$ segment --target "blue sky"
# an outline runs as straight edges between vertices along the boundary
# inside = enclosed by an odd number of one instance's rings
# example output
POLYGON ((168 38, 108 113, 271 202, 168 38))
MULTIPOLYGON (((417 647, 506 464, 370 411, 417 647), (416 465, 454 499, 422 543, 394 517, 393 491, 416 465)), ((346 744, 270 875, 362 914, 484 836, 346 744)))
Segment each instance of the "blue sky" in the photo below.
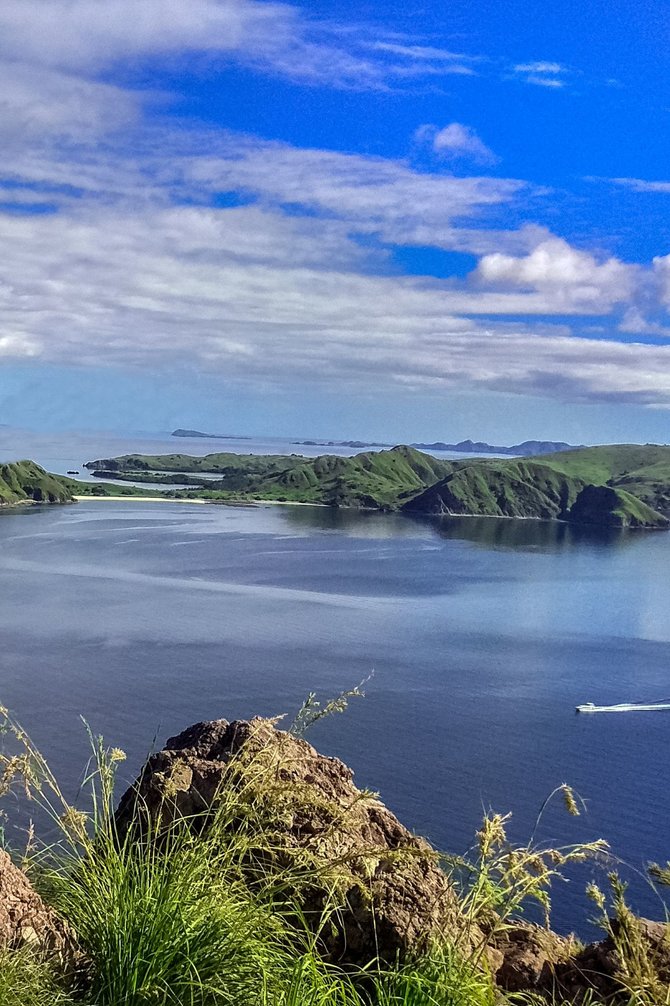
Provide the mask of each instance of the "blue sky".
POLYGON ((583 442, 668 440, 670 396, 670 10, 665 2, 496 2, 266 3, 256 0, 5 0, 0 9, 0 422, 43 429, 159 430, 181 425, 234 433, 358 437, 392 440, 481 438, 501 442, 537 436, 583 442))

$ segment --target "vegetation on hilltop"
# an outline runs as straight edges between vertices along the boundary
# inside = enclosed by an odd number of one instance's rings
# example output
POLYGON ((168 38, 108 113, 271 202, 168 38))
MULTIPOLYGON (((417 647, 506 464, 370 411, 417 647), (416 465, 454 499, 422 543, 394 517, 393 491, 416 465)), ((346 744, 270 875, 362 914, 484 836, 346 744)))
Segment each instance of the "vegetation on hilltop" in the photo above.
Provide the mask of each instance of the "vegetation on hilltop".
POLYGON ((670 448, 651 445, 609 445, 563 452, 526 460, 479 460, 458 462, 444 479, 407 503, 406 508, 415 512, 542 518, 555 518, 576 522, 615 526, 646 527, 666 527, 668 522, 662 511, 670 508, 670 448), (594 487, 608 487, 612 492, 593 493, 594 487))
POLYGON ((46 503, 61 503, 72 502, 72 495, 64 480, 50 474, 33 461, 24 460, 0 465, 0 506, 31 502, 46 503))
POLYGON ((123 496, 131 497, 136 496, 161 498, 165 496, 164 491, 131 485, 118 485, 103 481, 95 482, 84 482, 67 477, 57 476, 58 480, 71 492, 74 497, 80 497, 103 498, 113 496, 123 496))
POLYGON ((174 490, 175 498, 197 496, 214 501, 243 500, 276 500, 358 508, 399 509, 420 513, 553 519, 620 527, 665 527, 668 523, 664 513, 670 510, 670 446, 612 445, 571 450, 527 459, 470 459, 459 461, 439 460, 412 447, 399 446, 385 451, 363 453, 348 457, 325 455, 310 459, 297 455, 242 455, 223 453, 195 457, 179 454, 158 456, 130 455, 90 462, 86 465, 101 477, 139 481, 163 481, 165 485, 191 483, 195 488, 174 490), (612 493, 579 495, 593 486, 613 489, 612 493), (202 479, 203 474, 220 475, 220 479, 202 479))
POLYGON ((324 455, 314 458, 300 456, 212 454, 199 458, 176 454, 161 456, 130 455, 90 462, 86 466, 102 477, 154 481, 162 476, 151 473, 174 473, 165 480, 184 483, 184 474, 193 483, 192 473, 220 474, 221 480, 201 479, 198 496, 214 500, 238 499, 279 500, 354 507, 393 508, 401 501, 435 483, 450 470, 451 464, 403 445, 387 451, 362 453, 351 457, 324 455))

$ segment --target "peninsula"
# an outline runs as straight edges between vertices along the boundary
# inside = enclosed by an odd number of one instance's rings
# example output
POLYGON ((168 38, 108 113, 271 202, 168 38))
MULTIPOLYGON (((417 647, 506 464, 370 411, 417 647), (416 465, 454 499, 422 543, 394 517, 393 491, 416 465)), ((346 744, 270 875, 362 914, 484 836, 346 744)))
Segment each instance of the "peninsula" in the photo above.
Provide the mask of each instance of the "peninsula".
POLYGON ((90 461, 86 466, 98 478, 179 486, 169 491, 172 498, 201 498, 217 502, 263 500, 325 504, 330 506, 389 510, 420 514, 516 517, 624 527, 664 528, 669 526, 670 498, 670 447, 632 444, 582 448, 526 459, 471 458, 460 461, 438 459, 406 445, 347 457, 328 455, 309 458, 298 455, 242 455, 223 452, 200 457, 177 454, 155 456, 138 454, 90 461))
POLYGON ((22 460, 0 465, 0 507, 29 503, 62 503, 73 502, 73 495, 65 479, 51 475, 33 461, 22 460))

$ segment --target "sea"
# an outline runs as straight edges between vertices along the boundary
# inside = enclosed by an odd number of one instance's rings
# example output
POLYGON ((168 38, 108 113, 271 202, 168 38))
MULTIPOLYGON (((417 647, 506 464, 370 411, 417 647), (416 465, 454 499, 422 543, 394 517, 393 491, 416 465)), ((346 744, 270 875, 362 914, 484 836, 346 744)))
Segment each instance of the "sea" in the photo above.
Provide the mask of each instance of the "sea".
MULTIPOLYGON (((454 856, 470 851, 485 812, 511 813, 508 828, 512 841, 565 845, 605 837, 612 856, 579 867, 555 887, 553 923, 558 930, 590 935, 594 910, 583 890, 590 879, 606 887, 608 870, 619 869, 635 910, 660 919, 665 911, 660 895, 645 879, 646 865, 670 858, 670 712, 576 715, 576 704, 667 700, 670 695, 670 533, 579 529, 558 523, 484 518, 436 518, 343 511, 296 505, 224 506, 94 499, 69 506, 11 508, 0 515, 0 697, 40 747, 68 793, 76 794, 88 759, 85 723, 128 754, 121 774, 130 782, 149 751, 186 726, 202 719, 282 716, 288 725, 310 692, 325 701, 364 682, 346 712, 316 723, 307 737, 321 751, 341 758, 354 769, 357 785, 376 791, 405 824, 454 856), (558 793, 542 808, 552 791, 567 782, 578 794, 582 815, 569 816, 558 793)), ((165 435, 118 437, 91 434, 39 435, 0 428, 0 462, 29 456, 52 471, 81 470, 84 461, 130 452, 203 454, 215 450, 265 453, 324 452, 285 441, 178 440, 165 435)))

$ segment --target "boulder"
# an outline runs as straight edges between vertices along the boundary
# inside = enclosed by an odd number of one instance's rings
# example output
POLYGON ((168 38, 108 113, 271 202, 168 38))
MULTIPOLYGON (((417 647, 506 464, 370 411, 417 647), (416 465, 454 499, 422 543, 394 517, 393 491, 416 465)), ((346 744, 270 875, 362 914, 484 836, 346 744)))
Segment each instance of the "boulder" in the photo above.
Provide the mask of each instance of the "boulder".
POLYGON ((79 955, 73 934, 65 922, 45 904, 22 871, 14 865, 6 852, 0 850, 0 948, 16 949, 28 946, 33 948, 39 953, 54 957, 64 971, 70 971, 78 964, 79 955))
POLYGON ((230 723, 224 720, 198 723, 168 741, 164 749, 150 757, 139 780, 122 798, 116 816, 120 836, 134 829, 139 839, 149 826, 157 837, 176 820, 187 818, 194 829, 210 829, 217 808, 232 789, 254 811, 272 842, 250 855, 249 877, 253 882, 259 861, 268 871, 287 868, 296 886, 288 895, 301 901, 305 916, 320 932, 321 950, 330 961, 361 963, 378 956, 387 962, 422 949, 431 938, 444 933, 454 940, 465 928, 454 893, 431 845, 410 833, 376 797, 355 787, 351 770, 338 759, 321 755, 308 742, 276 728, 274 721, 258 718, 230 723), (335 890, 337 908, 323 928, 319 924, 335 890))
POLYGON ((575 953, 575 944, 573 939, 563 938, 548 930, 537 926, 527 925, 517 925, 503 930, 493 941, 502 958, 495 972, 497 986, 509 992, 532 991, 550 991, 555 983, 555 968, 561 963, 569 959, 575 953))

